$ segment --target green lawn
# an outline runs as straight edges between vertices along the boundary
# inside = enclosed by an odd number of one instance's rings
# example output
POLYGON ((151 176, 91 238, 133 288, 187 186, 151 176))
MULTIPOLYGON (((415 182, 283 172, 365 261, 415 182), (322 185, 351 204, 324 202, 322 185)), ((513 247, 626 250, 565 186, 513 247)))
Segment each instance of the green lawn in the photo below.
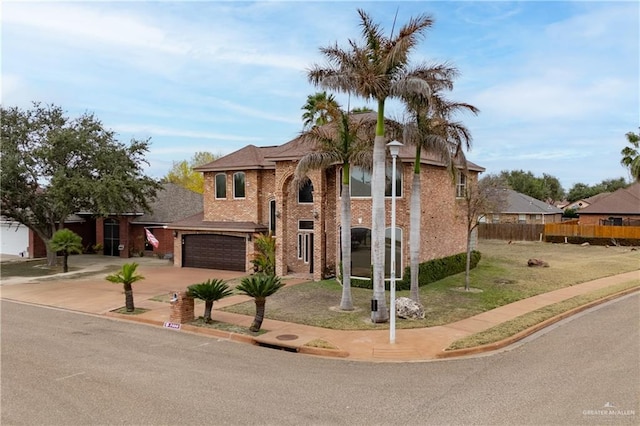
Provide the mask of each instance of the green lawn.
MULTIPOLYGON (((396 328, 409 328, 428 327, 450 323, 525 298, 594 279, 640 269, 640 250, 624 247, 587 246, 533 242, 520 242, 509 244, 505 241, 481 240, 479 246, 483 258, 476 269, 472 270, 470 277, 472 292, 464 292, 464 272, 420 288, 420 296, 426 312, 426 319, 413 321, 397 319, 396 328), (549 268, 527 267, 527 260, 531 258, 541 259, 549 263, 549 268)), ((267 318, 341 330, 388 328, 388 324, 372 324, 370 320, 370 308, 371 290, 352 288, 352 295, 356 311, 344 312, 336 308, 340 304, 341 286, 334 279, 318 282, 311 282, 284 288, 267 300, 266 311, 267 318)), ((227 307, 223 310, 249 315, 256 313, 253 301, 227 307)), ((398 291, 397 297, 409 296, 408 291, 398 291)))

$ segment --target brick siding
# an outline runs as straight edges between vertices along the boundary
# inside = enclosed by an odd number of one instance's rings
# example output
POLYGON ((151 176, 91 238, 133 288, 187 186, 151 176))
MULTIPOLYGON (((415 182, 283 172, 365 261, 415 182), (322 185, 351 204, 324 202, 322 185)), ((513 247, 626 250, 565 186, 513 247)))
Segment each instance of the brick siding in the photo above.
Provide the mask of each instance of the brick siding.
MULTIPOLYGON (((242 200, 233 200, 233 171, 227 172, 227 199, 214 199, 214 186, 215 172, 205 172, 204 215, 207 221, 250 221, 267 226, 269 222, 269 201, 276 199, 276 239, 277 243, 276 272, 280 275, 291 273, 310 273, 310 264, 298 258, 298 234, 313 233, 313 278, 317 280, 337 272, 340 250, 339 244, 340 214, 340 172, 338 167, 308 173, 314 188, 313 203, 303 204, 298 203, 298 191, 291 184, 296 163, 288 161, 277 162, 275 170, 251 170, 246 172, 246 198, 242 200), (313 221, 313 230, 299 230, 299 220, 313 221)), ((445 168, 433 166, 423 166, 421 173, 422 222, 421 229, 421 261, 444 257, 466 251, 466 212, 464 200, 455 198, 455 187, 450 175, 445 168)), ((396 224, 402 231, 402 265, 398 265, 399 272, 409 265, 409 236, 410 194, 413 169, 410 163, 401 164, 403 176, 402 194, 396 201, 396 224)), ((352 198, 352 227, 371 228, 371 198, 352 198)), ((175 266, 181 265, 180 237, 174 243, 175 266)), ((391 198, 386 199, 386 224, 391 222, 391 198)), ((475 173, 470 179, 478 179, 475 173)))

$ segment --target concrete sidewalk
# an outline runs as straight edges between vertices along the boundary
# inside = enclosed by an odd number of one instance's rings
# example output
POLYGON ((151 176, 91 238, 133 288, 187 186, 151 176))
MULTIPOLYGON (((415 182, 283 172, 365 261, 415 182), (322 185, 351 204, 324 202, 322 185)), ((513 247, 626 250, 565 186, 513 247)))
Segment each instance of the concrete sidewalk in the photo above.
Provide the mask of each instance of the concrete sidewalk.
MULTIPOLYGON (((396 343, 389 344, 389 329, 353 331, 333 330, 265 319, 262 328, 270 331, 257 337, 183 324, 179 330, 204 334, 227 339, 323 356, 341 357, 351 360, 382 362, 417 361, 464 355, 499 349, 561 318, 555 318, 534 329, 529 330, 497 344, 457 351, 444 351, 450 344, 457 340, 485 330, 529 312, 573 297, 622 283, 634 281, 640 286, 640 271, 634 271, 565 288, 512 303, 448 325, 416 329, 396 329, 396 343), (328 342, 339 349, 323 349, 304 345, 318 339, 328 342)), ((152 258, 123 259, 84 255, 74 257, 70 263, 77 271, 48 277, 0 279, 0 297, 7 300, 47 306, 161 326, 168 325, 171 309, 170 303, 150 299, 161 295, 183 290, 190 284, 205 281, 213 276, 227 280, 237 280, 244 275, 238 272, 188 268, 175 268, 169 261, 152 258), (111 311, 123 306, 124 300, 122 288, 105 280, 106 272, 102 272, 106 264, 117 265, 133 261, 139 263, 139 272, 146 277, 144 281, 134 284, 135 307, 149 309, 145 313, 137 315, 118 315, 111 311)), ((231 296, 215 303, 213 316, 215 320, 248 327, 254 317, 219 311, 222 307, 248 300, 247 296, 231 296)), ((304 278, 286 277, 282 280, 289 286, 304 282, 304 278)), ((196 316, 200 315, 201 304, 196 304, 196 316)), ((638 291, 637 287, 616 296, 638 291)))

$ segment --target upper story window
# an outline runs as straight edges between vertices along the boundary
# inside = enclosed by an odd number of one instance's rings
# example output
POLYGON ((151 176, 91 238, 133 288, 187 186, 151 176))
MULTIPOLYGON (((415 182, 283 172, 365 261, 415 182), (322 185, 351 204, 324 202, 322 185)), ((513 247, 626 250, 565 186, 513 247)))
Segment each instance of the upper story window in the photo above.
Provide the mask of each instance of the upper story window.
POLYGON ((467 178, 465 174, 459 171, 458 170, 456 181, 456 197, 459 198, 464 198, 466 195, 467 178))
POLYGON ((313 186, 310 180, 307 180, 305 184, 299 189, 298 194, 298 203, 313 203, 313 186))
POLYGON ((238 172, 233 174, 234 178, 233 184, 234 190, 234 198, 238 199, 239 198, 245 198, 245 172, 238 172))
MULTIPOLYGON (((353 166, 351 169, 350 192, 352 197, 371 197, 371 173, 357 166, 353 166)), ((386 167, 385 186, 385 197, 391 197, 392 169, 391 165, 386 167)), ((403 178, 400 165, 397 165, 396 170, 396 196, 398 197, 402 196, 402 178, 403 178)))
POLYGON ((222 199, 226 198, 226 174, 222 173, 215 175, 215 198, 218 199, 222 199))

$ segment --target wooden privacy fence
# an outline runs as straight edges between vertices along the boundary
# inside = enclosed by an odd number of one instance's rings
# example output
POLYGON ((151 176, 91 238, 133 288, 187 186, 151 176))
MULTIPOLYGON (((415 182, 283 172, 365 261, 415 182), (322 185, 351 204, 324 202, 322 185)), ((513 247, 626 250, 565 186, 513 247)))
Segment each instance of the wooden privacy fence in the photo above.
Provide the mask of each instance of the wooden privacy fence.
POLYGON ((478 239, 494 239, 520 241, 536 241, 540 240, 541 235, 544 231, 544 225, 540 224, 508 224, 495 224, 483 223, 478 225, 478 239))
POLYGON ((537 224, 488 224, 484 223, 478 225, 478 239, 494 239, 520 241, 537 241, 541 240, 558 242, 558 240, 564 238, 578 240, 601 239, 611 240, 611 239, 628 241, 635 240, 640 241, 640 226, 614 226, 592 225, 578 225, 574 223, 568 224, 563 223, 537 224))
POLYGON ((592 238, 620 239, 625 240, 631 240, 640 239, 640 226, 613 226, 591 225, 581 225, 569 224, 554 223, 544 225, 544 233, 545 237, 567 237, 592 238))

